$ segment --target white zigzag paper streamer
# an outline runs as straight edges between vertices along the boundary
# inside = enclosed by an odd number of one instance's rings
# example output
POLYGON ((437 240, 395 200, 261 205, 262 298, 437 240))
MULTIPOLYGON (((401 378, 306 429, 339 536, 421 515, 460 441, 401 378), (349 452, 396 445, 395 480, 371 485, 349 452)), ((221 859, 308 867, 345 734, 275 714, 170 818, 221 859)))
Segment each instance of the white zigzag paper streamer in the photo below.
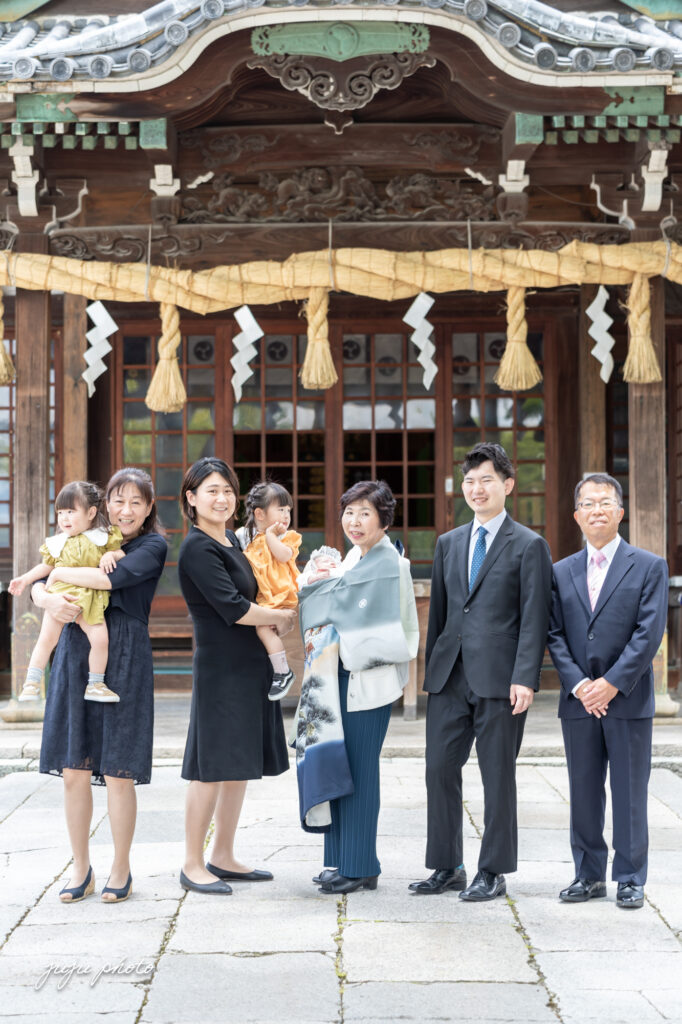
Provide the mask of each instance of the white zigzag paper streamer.
POLYGON ((251 377, 253 372, 249 364, 250 360, 258 354, 253 342, 262 337, 264 333, 252 313, 248 305, 244 305, 235 311, 234 315, 242 331, 232 339, 236 351, 230 361, 234 371, 232 378, 232 384, 236 403, 240 402, 242 395, 242 385, 251 377))
POLYGON ((95 392, 95 380, 106 372, 107 368, 102 359, 113 349, 106 339, 118 330, 118 326, 100 301, 91 304, 86 308, 86 312, 95 326, 85 333, 90 346, 84 353, 84 358, 89 367, 81 375, 87 385, 89 399, 95 392))
POLYGON ((415 329, 410 338, 419 351, 418 362, 423 366, 423 385, 428 391, 438 371, 437 367, 433 359, 436 349, 431 337, 434 328, 426 319, 428 312, 436 300, 426 293, 422 292, 415 299, 404 316, 402 320, 415 329))
POLYGON ((604 383, 608 382, 613 371, 614 361, 611 350, 616 342, 609 332, 613 319, 605 311, 605 306, 609 296, 606 288, 601 285, 594 300, 585 311, 587 316, 593 321, 587 332, 596 342, 590 353, 601 363, 600 377, 604 383))

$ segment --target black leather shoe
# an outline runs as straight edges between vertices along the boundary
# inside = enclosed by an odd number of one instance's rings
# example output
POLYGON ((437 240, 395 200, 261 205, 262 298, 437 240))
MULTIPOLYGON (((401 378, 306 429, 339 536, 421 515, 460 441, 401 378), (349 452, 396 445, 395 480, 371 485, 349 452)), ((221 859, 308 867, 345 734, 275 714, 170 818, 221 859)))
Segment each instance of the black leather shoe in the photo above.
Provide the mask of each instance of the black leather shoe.
POLYGON ((466 901, 477 902, 492 900, 499 896, 506 896, 506 882, 503 874, 498 875, 481 870, 476 875, 470 886, 459 894, 459 899, 466 901))
POLYGON ((248 872, 236 872, 214 866, 210 863, 206 863, 206 869, 220 879, 227 879, 231 881, 262 881, 273 880, 273 874, 268 871, 258 869, 248 872))
POLYGON ((205 894, 227 895, 232 893, 232 889, 227 882, 221 879, 211 883, 193 883, 185 874, 181 869, 180 876, 180 884, 184 890, 205 894))
POLYGON ((351 878, 338 874, 333 879, 319 887, 319 891, 324 893, 341 894, 351 893, 361 889, 376 890, 378 882, 378 876, 370 876, 358 878, 351 878))
POLYGON ((449 890, 456 891, 464 890, 466 886, 466 870, 462 867, 455 869, 436 869, 428 879, 411 883, 407 887, 416 894, 439 894, 449 890))
POLYGON ((630 881, 631 882, 619 882, 617 888, 617 906, 624 909, 638 909, 644 906, 644 890, 642 886, 630 881))
POLYGON ((338 869, 334 868, 335 869, 323 869, 319 875, 313 877, 312 881, 316 884, 327 884, 339 876, 338 869))
POLYGON ((572 903, 587 902, 589 899, 606 897, 606 882, 598 880, 590 880, 578 877, 566 888, 561 891, 559 895, 561 901, 572 903))

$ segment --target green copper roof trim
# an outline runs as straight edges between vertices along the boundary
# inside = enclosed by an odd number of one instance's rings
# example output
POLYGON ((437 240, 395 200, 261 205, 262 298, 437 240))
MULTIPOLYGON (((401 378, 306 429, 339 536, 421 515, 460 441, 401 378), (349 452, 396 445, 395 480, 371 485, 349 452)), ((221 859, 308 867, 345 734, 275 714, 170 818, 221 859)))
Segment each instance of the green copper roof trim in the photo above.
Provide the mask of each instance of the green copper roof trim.
POLYGON ((3 21, 14 22, 32 13, 42 7, 46 6, 49 0, 2 0, 0 7, 0 17, 3 21))
POLYGON ((427 50, 430 40, 429 29, 423 25, 368 21, 353 23, 337 22, 331 23, 288 23, 254 29, 251 36, 252 51, 258 56, 285 55, 299 55, 318 56, 341 62, 363 55, 406 52, 422 53, 427 50))
POLYGON ((621 0, 628 6, 643 14, 647 15, 656 20, 662 20, 679 18, 681 5, 679 0, 646 0, 646 2, 640 2, 640 0, 621 0))
POLYGON ((612 98, 612 102, 605 106, 602 113, 606 115, 620 115, 631 116, 640 114, 657 115, 664 113, 665 97, 665 90, 663 86, 646 86, 630 88, 622 86, 606 87, 604 91, 612 98))
POLYGON ((74 94, 61 94, 57 93, 45 94, 37 94, 23 93, 16 96, 16 120, 20 122, 44 121, 53 123, 62 122, 73 122, 78 120, 77 115, 70 109, 69 105, 75 98, 74 94))

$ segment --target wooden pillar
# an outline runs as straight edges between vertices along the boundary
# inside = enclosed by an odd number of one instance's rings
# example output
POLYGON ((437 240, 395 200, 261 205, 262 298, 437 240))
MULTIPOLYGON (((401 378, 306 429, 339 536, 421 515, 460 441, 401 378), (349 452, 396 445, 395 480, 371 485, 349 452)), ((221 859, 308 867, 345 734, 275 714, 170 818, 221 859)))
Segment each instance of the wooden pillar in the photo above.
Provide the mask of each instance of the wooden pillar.
MULTIPOLYGON (((658 276, 650 281, 651 323, 652 341, 662 375, 661 382, 648 384, 628 384, 629 453, 630 543, 667 558, 666 433, 666 369, 664 280, 658 276)), ((667 635, 654 662, 656 715, 674 715, 680 706, 669 698, 667 682, 667 635)))
POLYGON ((88 328, 86 310, 87 300, 83 297, 65 293, 63 309, 63 372, 62 385, 63 401, 61 422, 62 426, 62 452, 61 475, 64 484, 73 480, 88 479, 87 456, 88 434, 87 428, 88 410, 87 386, 81 375, 86 366, 83 355, 87 347, 86 332, 88 328))
POLYGON ((594 299, 598 289, 598 285, 582 285, 580 289, 579 346, 578 372, 579 376, 580 470, 580 476, 596 472, 606 472, 606 388, 600 377, 601 364, 590 353, 595 343, 588 333, 590 321, 584 312, 594 299))
MULTIPOLYGON (((13 449, 13 577, 23 573, 40 561, 39 548, 47 534, 49 486, 49 379, 51 335, 50 330, 50 292, 17 289, 15 303, 16 365, 16 395, 13 449)), ((17 703, 16 697, 22 686, 29 660, 40 630, 41 613, 32 603, 27 590, 22 596, 13 599, 12 634, 12 699, 1 715, 5 721, 41 721, 44 713, 44 698, 38 703, 17 703)), ((21 251, 46 252, 46 237, 38 234, 22 237, 21 251)))

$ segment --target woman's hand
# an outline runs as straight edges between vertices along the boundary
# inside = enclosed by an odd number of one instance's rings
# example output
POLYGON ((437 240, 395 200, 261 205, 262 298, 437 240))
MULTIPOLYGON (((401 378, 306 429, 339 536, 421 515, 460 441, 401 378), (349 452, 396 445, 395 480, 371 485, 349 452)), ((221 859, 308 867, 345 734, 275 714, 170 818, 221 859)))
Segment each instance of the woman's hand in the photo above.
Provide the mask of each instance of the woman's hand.
POLYGON ((282 636, 291 631, 294 627, 298 617, 298 613, 297 609, 286 609, 277 611, 277 622, 275 626, 278 636, 282 636))
POLYGON ((73 596, 64 594, 50 594, 44 584, 35 584, 32 590, 32 597, 36 606, 48 612, 52 618, 61 623, 74 622, 82 612, 77 603, 77 598, 73 596))
POLYGON ((329 578, 331 572, 327 569, 319 569, 313 574, 309 575, 307 579, 307 583, 310 584, 317 582, 321 580, 329 578))

